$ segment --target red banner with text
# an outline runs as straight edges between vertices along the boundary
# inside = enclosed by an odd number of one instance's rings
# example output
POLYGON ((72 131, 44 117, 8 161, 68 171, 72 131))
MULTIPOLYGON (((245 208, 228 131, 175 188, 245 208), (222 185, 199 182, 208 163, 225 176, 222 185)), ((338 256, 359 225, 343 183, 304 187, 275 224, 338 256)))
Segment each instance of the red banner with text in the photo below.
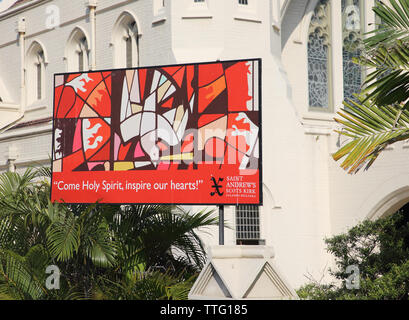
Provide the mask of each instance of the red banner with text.
POLYGON ((55 74, 53 135, 52 200, 69 203, 85 203, 204 204, 261 204, 261 148, 260 77, 261 59, 117 70, 71 74, 55 74))

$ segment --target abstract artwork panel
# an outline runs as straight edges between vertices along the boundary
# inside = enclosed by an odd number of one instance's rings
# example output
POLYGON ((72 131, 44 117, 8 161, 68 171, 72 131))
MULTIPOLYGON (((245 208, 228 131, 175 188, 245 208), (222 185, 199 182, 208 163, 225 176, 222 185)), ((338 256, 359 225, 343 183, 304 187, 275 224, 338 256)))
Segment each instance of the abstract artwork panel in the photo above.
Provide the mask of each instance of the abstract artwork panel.
POLYGON ((261 134, 260 95, 260 77, 261 59, 244 61, 233 61, 187 65, 56 75, 54 96, 53 161, 53 179, 52 200, 69 202, 150 203, 256 203, 261 204, 261 161, 260 138, 261 134), (138 183, 153 183, 167 183, 168 198, 159 198, 160 189, 141 199, 130 193, 131 186, 138 183), (226 195, 227 191, 233 188, 226 180, 246 181, 257 192, 254 197, 235 194, 226 195), (108 184, 122 183, 123 190, 112 190, 101 194, 104 180, 108 184), (179 185, 172 185, 176 180, 181 181, 183 177, 191 180, 189 190, 180 190, 179 185), (200 190, 195 198, 180 200, 178 193, 200 190), (92 178, 96 179, 93 194, 90 189, 92 178), (74 199, 70 195, 77 192, 79 196, 74 199), (96 184, 101 183, 99 194, 96 184))

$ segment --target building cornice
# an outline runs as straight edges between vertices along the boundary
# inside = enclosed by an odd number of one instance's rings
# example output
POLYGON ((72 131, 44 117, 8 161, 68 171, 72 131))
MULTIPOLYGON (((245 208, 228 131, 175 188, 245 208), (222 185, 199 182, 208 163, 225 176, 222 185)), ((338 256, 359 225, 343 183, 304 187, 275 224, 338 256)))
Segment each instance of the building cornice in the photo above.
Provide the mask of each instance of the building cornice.
POLYGON ((52 118, 46 118, 42 119, 20 123, 4 132, 0 136, 0 142, 5 141, 11 139, 23 137, 30 136, 38 134, 49 133, 51 134, 52 130, 52 118))
POLYGON ((1 13, 0 14, 0 21, 20 13, 24 11, 29 8, 36 6, 52 1, 53 0, 34 0, 16 7, 13 7, 1 13))

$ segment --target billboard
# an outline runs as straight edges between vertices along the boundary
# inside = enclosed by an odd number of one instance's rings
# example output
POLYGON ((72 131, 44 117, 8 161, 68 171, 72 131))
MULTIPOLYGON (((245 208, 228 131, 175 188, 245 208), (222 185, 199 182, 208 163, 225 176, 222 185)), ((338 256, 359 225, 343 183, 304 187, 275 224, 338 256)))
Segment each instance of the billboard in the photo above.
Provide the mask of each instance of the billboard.
POLYGON ((252 59, 193 64, 59 74, 54 75, 54 95, 51 200, 68 203, 167 204, 262 204, 261 139, 261 59, 252 59))

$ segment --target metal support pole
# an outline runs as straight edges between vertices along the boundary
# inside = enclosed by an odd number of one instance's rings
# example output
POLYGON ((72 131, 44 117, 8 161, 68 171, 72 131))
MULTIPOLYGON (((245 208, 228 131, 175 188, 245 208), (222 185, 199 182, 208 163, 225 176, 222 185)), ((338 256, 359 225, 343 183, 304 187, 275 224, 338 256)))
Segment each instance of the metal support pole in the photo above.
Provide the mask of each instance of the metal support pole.
POLYGON ((219 245, 224 245, 224 206, 220 205, 222 206, 219 206, 219 245))

